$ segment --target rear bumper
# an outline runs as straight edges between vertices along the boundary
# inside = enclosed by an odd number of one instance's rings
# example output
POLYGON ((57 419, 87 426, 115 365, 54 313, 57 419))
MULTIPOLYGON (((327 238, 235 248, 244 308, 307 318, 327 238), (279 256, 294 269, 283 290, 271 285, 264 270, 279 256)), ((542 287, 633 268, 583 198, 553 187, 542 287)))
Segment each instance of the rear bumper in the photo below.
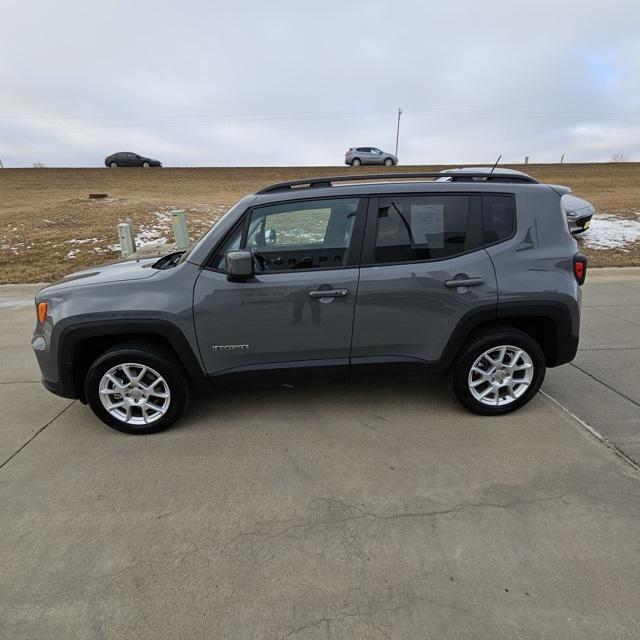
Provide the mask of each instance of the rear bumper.
POLYGON ((579 336, 568 334, 558 344, 556 350, 556 358, 554 362, 547 365, 551 368, 572 362, 577 353, 579 341, 579 336))

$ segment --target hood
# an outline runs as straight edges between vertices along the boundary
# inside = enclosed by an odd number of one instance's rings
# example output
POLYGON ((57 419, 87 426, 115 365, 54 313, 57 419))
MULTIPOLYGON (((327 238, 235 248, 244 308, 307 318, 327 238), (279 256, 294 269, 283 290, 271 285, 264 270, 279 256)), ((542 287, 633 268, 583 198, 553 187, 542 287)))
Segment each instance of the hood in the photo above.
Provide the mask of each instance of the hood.
POLYGON ((562 196, 562 201, 566 214, 571 217, 575 217, 587 215, 592 215, 595 213, 595 209, 591 203, 581 198, 571 195, 566 194, 562 196))
POLYGON ((567 194, 571 193, 571 188, 566 186, 560 185, 548 184, 547 186, 549 187, 559 195, 562 197, 566 195, 567 194))
POLYGON ((92 286, 112 282, 137 280, 152 277, 158 273, 157 269, 152 268, 153 264, 158 261, 158 257, 137 260, 125 260, 106 264, 75 272, 46 287, 41 291, 52 292, 74 287, 88 285, 92 286))

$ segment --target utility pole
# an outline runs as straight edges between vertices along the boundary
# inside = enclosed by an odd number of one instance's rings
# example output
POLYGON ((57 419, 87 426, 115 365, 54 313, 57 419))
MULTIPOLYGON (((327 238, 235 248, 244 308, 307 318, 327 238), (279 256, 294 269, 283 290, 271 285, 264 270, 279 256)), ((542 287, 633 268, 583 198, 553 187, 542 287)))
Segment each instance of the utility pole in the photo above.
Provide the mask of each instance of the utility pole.
POLYGON ((0 169, 4 168, 3 165, 1 158, 0 159, 0 169))
POLYGON ((563 164, 565 154, 563 153, 560 160, 560 164, 563 164))
POLYGON ((397 124, 396 141, 395 150, 395 154, 397 158, 398 151, 399 135, 400 125, 400 121, 402 113, 402 109, 400 106, 398 109, 397 124))

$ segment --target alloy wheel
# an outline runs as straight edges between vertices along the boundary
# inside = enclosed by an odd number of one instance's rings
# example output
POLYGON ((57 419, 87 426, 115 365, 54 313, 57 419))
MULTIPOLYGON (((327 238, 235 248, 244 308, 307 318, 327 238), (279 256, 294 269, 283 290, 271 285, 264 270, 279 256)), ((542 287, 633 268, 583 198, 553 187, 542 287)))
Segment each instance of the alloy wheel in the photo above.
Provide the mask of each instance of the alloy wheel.
POLYGON ((477 358, 470 369, 468 376, 468 382, 469 390, 474 399, 488 406, 504 406, 513 403, 525 393, 532 383, 534 375, 534 365, 531 357, 524 349, 510 345, 503 345, 490 348, 477 358))
POLYGON ((152 424, 161 418, 167 413, 171 400, 171 395, 169 386, 165 379, 155 370, 145 365, 130 362, 116 365, 103 374, 99 384, 99 395, 102 405, 109 414, 121 422, 134 426, 142 426, 152 424))

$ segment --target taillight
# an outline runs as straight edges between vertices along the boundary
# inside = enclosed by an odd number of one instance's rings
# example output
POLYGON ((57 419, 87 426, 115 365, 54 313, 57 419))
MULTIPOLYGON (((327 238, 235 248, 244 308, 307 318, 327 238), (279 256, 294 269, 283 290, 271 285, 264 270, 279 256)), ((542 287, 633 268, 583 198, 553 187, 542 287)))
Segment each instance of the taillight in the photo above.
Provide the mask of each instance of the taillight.
POLYGON ((574 275, 579 285, 581 285, 585 282, 587 270, 587 258, 584 254, 578 253, 573 257, 573 269, 574 275))

